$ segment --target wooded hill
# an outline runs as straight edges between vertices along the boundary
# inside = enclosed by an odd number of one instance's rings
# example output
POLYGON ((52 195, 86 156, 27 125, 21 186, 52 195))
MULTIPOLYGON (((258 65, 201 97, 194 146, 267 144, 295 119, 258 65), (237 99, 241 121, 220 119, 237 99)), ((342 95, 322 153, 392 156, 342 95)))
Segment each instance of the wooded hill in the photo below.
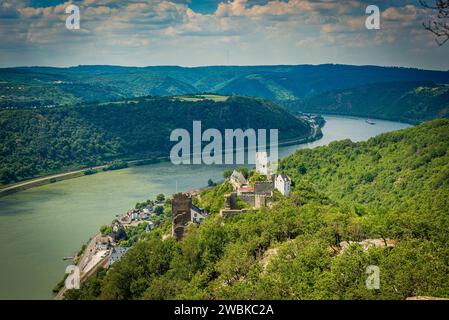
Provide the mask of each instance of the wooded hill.
MULTIPOLYGON (((184 239, 178 242, 170 238, 162 242, 161 236, 170 232, 170 224, 159 226, 129 250, 123 259, 106 272, 102 270, 79 290, 69 291, 66 297, 70 299, 303 299, 403 299, 413 296, 449 297, 449 213, 449 120, 436 120, 416 127, 380 135, 366 142, 354 143, 348 140, 333 143, 325 147, 301 150, 282 161, 281 168, 294 180, 293 194, 288 198, 280 198, 272 208, 264 208, 254 213, 240 214, 225 219, 214 213, 200 226, 190 226, 184 239), (371 265, 378 266, 380 271, 380 288, 372 290, 366 288, 367 268, 371 265), (364 247, 356 243, 343 248, 343 241, 361 242, 368 239, 379 239, 380 246, 364 247)), ((228 189, 222 184, 201 199, 215 204, 228 189)))
POLYGON ((298 111, 325 114, 333 114, 357 116, 379 118, 406 122, 415 124, 430 120, 437 118, 445 118, 449 117, 449 85, 440 84, 440 85, 430 82, 387 82, 383 83, 369 84, 341 90, 327 92, 311 96, 303 100, 289 101, 284 103, 286 107, 292 111, 298 111))
POLYGON ((281 107, 267 100, 235 97, 217 102, 207 99, 197 101, 183 100, 176 98, 154 98, 150 97, 107 103, 80 105, 69 107, 7 110, 0 110, 0 182, 4 184, 58 171, 98 165, 115 159, 138 159, 156 157, 168 157, 171 148, 176 142, 170 142, 171 131, 177 128, 183 128, 191 132, 193 120, 202 121, 203 131, 209 128, 215 128, 221 131, 225 129, 279 129, 279 140, 300 139, 308 139, 313 134, 309 123, 295 117, 281 107))
POLYGON ((67 68, 35 67, 12 68, 0 69, 0 107, 28 107, 64 104, 68 105, 81 102, 101 102, 143 96, 167 96, 208 92, 229 95, 239 95, 265 98, 275 101, 289 101, 300 100, 320 93, 363 86, 369 84, 387 82, 417 82, 430 81, 440 84, 449 84, 449 72, 423 70, 408 68, 324 64, 324 65, 234 66, 219 66, 188 68, 170 66, 152 67, 82 66, 67 68))

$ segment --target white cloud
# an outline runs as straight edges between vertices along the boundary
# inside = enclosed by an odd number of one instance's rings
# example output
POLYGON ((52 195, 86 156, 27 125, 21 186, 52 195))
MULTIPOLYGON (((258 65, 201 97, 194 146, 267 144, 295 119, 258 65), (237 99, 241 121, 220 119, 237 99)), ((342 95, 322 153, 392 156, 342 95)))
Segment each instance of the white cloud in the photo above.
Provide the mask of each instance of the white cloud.
MULTIPOLYGON (((54 55, 69 64, 68 55, 64 56, 66 51, 79 52, 80 57, 90 56, 93 62, 99 53, 104 54, 104 63, 110 63, 119 57, 133 61, 127 64, 145 64, 144 60, 133 58, 149 55, 162 59, 175 59, 178 55, 170 50, 190 53, 191 61, 197 61, 193 54, 202 54, 207 58, 223 57, 226 50, 238 50, 237 61, 260 61, 254 56, 267 57, 286 58, 285 63, 294 62, 296 49, 311 47, 315 48, 334 47, 339 55, 327 57, 335 51, 323 50, 315 59, 343 61, 345 51, 365 47, 381 50, 400 41, 403 45, 403 49, 411 52, 414 47, 432 42, 432 35, 422 31, 421 22, 426 13, 423 9, 398 1, 382 0, 381 31, 369 31, 363 26, 366 18, 363 0, 289 0, 282 1, 274 0, 256 4, 247 0, 222 1, 213 13, 207 14, 196 12, 189 8, 187 0, 172 1, 162 0, 86 0, 75 2, 80 5, 81 19, 81 31, 68 31, 65 27, 66 15, 64 11, 69 2, 54 7, 36 8, 27 5, 24 1, 6 0, 0 4, 0 33, 3 43, 0 48, 0 59, 16 59, 13 54, 6 56, 1 50, 11 52, 17 48, 54 55)), ((174 60, 170 64, 180 64, 174 60)))

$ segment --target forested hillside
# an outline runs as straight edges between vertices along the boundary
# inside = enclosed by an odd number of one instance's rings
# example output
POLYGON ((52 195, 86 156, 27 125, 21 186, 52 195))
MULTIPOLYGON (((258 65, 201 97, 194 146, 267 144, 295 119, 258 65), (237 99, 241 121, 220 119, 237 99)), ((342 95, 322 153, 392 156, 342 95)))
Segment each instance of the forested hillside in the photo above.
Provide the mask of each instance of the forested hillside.
POLYGON ((173 143, 169 141, 171 131, 177 128, 183 128, 191 131, 194 119, 202 121, 203 131, 209 128, 215 128, 220 130, 240 128, 267 129, 279 129, 279 140, 285 140, 294 138, 309 139, 313 131, 308 123, 295 117, 282 108, 266 100, 234 97, 217 102, 205 99, 197 101, 182 100, 175 98, 154 98, 150 97, 109 103, 78 105, 70 107, 4 110, 0 110, 0 183, 4 184, 56 171, 97 165, 115 159, 144 158, 159 156, 167 157, 173 143))
POLYGON ((101 102, 119 99, 151 95, 166 96, 207 92, 234 95, 254 96, 279 101, 301 100, 307 97, 324 92, 350 88, 368 84, 384 82, 433 81, 437 83, 449 83, 449 72, 420 70, 407 68, 339 65, 326 64, 328 65, 269 66, 220 66, 187 68, 166 66, 160 67, 83 66, 67 68, 33 67, 0 69, 0 108, 19 108, 66 104, 67 105, 80 102, 101 102))
MULTIPOLYGON (((295 184, 290 198, 279 198, 272 208, 264 208, 255 213, 241 214, 224 219, 215 213, 199 227, 191 225, 184 240, 177 242, 171 239, 161 241, 161 236, 169 231, 169 224, 155 229, 146 239, 136 244, 123 259, 106 272, 100 272, 79 290, 68 291, 67 298, 74 299, 344 299, 402 299, 418 295, 449 297, 449 213, 449 120, 437 120, 412 128, 381 135, 366 142, 354 143, 350 141, 335 142, 327 147, 299 151, 282 161, 281 169, 292 177, 295 184), (368 290, 365 284, 367 278, 366 269, 370 264, 380 267, 380 289, 368 290), (365 248, 355 243, 343 249, 342 241, 361 241, 374 238, 391 245, 365 248)), ((208 196, 202 199, 213 203, 223 195, 219 185, 215 192, 208 191, 208 196)))
POLYGON ((449 85, 438 85, 432 82, 387 82, 358 86, 353 88, 333 91, 315 95, 300 101, 290 101, 285 103, 290 110, 325 114, 338 114, 369 117, 380 118, 402 121, 412 123, 418 123, 437 118, 445 118, 449 117, 449 85))

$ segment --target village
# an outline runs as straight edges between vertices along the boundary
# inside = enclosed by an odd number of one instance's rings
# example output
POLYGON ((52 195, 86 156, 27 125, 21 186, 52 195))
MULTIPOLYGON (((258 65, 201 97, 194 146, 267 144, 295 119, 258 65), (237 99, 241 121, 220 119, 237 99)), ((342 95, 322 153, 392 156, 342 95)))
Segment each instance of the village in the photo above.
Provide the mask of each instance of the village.
POLYGON ((136 238, 142 234, 149 234, 152 229, 160 224, 160 218, 168 201, 161 193, 154 201, 149 200, 143 203, 138 203, 135 208, 129 210, 125 213, 121 215, 117 215, 110 225, 107 225, 100 228, 100 232, 93 237, 81 250, 75 257, 69 257, 64 259, 73 259, 73 263, 76 264, 77 280, 78 283, 69 283, 69 281, 73 281, 74 277, 68 277, 56 295, 54 299, 63 299, 66 290, 72 288, 76 288, 92 276, 95 275, 100 268, 107 269, 120 260, 131 247, 128 243, 129 238, 127 233, 132 230, 137 230, 136 238))

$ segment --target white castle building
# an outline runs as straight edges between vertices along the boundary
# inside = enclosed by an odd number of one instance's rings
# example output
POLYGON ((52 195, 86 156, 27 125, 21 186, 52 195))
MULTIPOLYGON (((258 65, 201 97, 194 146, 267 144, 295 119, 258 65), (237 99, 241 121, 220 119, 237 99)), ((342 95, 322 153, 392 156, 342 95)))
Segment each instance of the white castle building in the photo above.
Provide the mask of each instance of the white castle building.
POLYGON ((256 152, 256 171, 261 174, 264 175, 268 175, 270 174, 268 164, 268 156, 267 152, 256 152))
POLYGON ((291 180, 289 176, 285 174, 280 174, 282 175, 278 175, 275 180, 275 188, 279 191, 284 195, 287 196, 290 194, 291 180))

